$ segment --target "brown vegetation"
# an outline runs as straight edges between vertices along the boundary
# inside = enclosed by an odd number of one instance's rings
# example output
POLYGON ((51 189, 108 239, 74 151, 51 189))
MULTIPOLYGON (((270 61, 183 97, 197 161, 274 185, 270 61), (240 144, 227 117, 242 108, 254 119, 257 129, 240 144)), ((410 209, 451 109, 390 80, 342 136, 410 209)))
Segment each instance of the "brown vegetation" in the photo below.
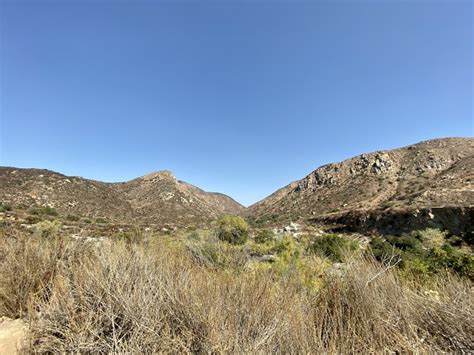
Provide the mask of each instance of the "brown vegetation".
POLYGON ((133 352, 211 352, 216 353, 269 352, 292 353, 411 352, 470 351, 474 350, 474 308, 471 282, 448 276, 425 285, 401 277, 395 268, 378 263, 368 256, 353 256, 346 260, 347 267, 337 273, 320 271, 317 286, 310 287, 302 281, 291 264, 281 273, 260 269, 230 269, 211 267, 196 261, 196 248, 191 252, 171 238, 116 239, 110 242, 71 240, 56 234, 48 237, 26 235, 18 232, 2 231, 0 245, 0 312, 10 317, 24 316, 30 323, 30 345, 35 352, 133 352))

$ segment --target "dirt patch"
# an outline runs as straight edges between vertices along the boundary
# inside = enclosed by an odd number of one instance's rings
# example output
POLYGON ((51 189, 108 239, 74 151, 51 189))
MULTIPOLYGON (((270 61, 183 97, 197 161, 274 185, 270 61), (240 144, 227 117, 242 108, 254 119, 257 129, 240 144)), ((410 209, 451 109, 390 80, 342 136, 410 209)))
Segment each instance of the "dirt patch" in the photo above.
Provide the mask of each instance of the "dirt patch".
POLYGON ((27 327, 25 322, 19 319, 13 320, 6 317, 0 317, 0 354, 19 354, 22 348, 24 348, 26 344, 27 327))

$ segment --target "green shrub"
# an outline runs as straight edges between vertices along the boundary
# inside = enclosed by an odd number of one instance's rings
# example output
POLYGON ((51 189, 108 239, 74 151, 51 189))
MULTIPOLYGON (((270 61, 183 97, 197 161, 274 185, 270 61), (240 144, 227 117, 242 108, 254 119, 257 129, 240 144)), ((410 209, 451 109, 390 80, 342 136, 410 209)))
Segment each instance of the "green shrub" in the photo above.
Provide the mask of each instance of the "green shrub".
POLYGON ((35 226, 35 233, 39 236, 45 238, 56 236, 60 228, 60 222, 58 221, 44 221, 37 223, 35 226))
POLYGON ((411 235, 403 235, 401 236, 387 236, 386 239, 389 243, 399 249, 404 251, 415 252, 420 252, 422 249, 422 244, 420 240, 415 236, 411 235))
POLYGON ((400 255, 401 253, 400 249, 397 248, 382 238, 375 238, 370 241, 369 247, 373 255, 378 261, 382 261, 389 257, 393 256, 394 255, 400 255))
POLYGON ((428 261, 430 271, 434 273, 440 270, 444 270, 449 269, 459 274, 459 275, 468 277, 474 281, 474 256, 466 252, 448 245, 443 245, 445 246, 432 248, 428 253, 426 258, 428 261))
POLYGON ((192 231, 188 236, 188 238, 194 240, 198 241, 202 238, 201 237, 199 232, 195 230, 196 231, 192 231))
POLYGON ((12 210, 12 206, 7 204, 0 204, 0 212, 7 212, 12 210))
POLYGON ((42 218, 36 215, 29 215, 25 217, 25 222, 29 224, 35 224, 43 220, 42 219, 42 218))
POLYGON ((332 234, 327 234, 315 240, 309 247, 309 252, 316 255, 323 256, 328 258, 334 262, 342 262, 344 259, 344 255, 348 252, 357 250, 358 246, 357 242, 332 234))
POLYGON ((68 214, 66 217, 67 220, 70 221, 79 221, 80 219, 81 218, 73 214, 68 214))
POLYGON ((298 244, 291 235, 285 235, 284 237, 274 242, 274 246, 271 251, 272 253, 276 253, 282 261, 288 263, 296 261, 302 253, 301 252, 298 244))
POLYGON ((31 215, 48 216, 58 216, 58 213, 54 208, 47 206, 43 207, 35 207, 30 209, 29 211, 31 215))
POLYGON ((446 233, 438 230, 430 229, 425 230, 413 232, 409 235, 395 236, 388 236, 385 240, 381 238, 373 239, 370 243, 370 249, 377 260, 381 261, 391 255, 397 255, 401 257, 401 262, 399 265, 406 273, 419 276, 427 277, 445 272, 454 272, 461 276, 474 280, 474 256, 467 251, 452 245, 459 245, 459 238, 453 237, 446 239, 446 233))
POLYGON ((436 229, 431 228, 427 228, 423 230, 416 230, 409 235, 421 241, 423 245, 430 248, 438 246, 438 247, 442 246, 445 242, 447 238, 447 232, 436 229))
POLYGON ((262 229, 258 231, 255 237, 255 242, 261 244, 265 243, 272 240, 274 236, 273 232, 271 230, 267 229, 262 229))
POLYGON ((248 235, 248 226, 243 217, 226 215, 220 218, 217 222, 216 234, 219 239, 227 242, 233 244, 243 244, 247 241, 248 235))

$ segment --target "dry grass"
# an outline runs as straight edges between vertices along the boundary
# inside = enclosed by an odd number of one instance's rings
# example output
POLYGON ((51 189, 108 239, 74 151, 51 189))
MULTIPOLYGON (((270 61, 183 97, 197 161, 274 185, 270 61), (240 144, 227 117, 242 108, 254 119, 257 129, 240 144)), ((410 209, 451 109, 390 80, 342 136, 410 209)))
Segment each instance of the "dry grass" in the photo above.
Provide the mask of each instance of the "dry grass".
POLYGON ((244 271, 236 272, 207 267, 196 261, 195 249, 192 256, 185 248, 174 248, 159 242, 127 243, 119 240, 109 246, 95 247, 54 237, 53 241, 12 233, 3 233, 0 248, 0 311, 9 316, 25 316, 30 320, 32 352, 127 352, 244 353, 253 352, 304 353, 337 353, 394 351, 407 352, 474 351, 474 311, 471 283, 454 278, 444 279, 430 290, 411 286, 398 276, 394 268, 381 273, 384 267, 369 259, 359 257, 349 261, 350 265, 342 275, 323 274, 319 289, 307 289, 290 270, 283 276, 267 272, 244 271))

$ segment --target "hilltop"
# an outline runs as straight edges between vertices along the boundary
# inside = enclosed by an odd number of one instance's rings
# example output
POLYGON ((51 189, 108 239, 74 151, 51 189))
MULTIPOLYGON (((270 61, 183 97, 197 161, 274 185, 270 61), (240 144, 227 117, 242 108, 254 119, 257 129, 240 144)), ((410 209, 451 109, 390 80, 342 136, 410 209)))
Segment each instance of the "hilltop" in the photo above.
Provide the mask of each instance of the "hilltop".
POLYGON ((107 219, 109 222, 154 224, 159 225, 184 226, 204 222, 210 219, 223 214, 237 214, 242 212, 244 207, 226 195, 212 192, 206 192, 190 184, 179 180, 169 171, 161 171, 152 173, 127 182, 113 183, 108 183, 77 177, 72 177, 48 170, 0 167, 0 188, 1 204, 19 206, 25 209, 36 207, 50 207, 61 213, 78 215, 82 217, 107 219))

